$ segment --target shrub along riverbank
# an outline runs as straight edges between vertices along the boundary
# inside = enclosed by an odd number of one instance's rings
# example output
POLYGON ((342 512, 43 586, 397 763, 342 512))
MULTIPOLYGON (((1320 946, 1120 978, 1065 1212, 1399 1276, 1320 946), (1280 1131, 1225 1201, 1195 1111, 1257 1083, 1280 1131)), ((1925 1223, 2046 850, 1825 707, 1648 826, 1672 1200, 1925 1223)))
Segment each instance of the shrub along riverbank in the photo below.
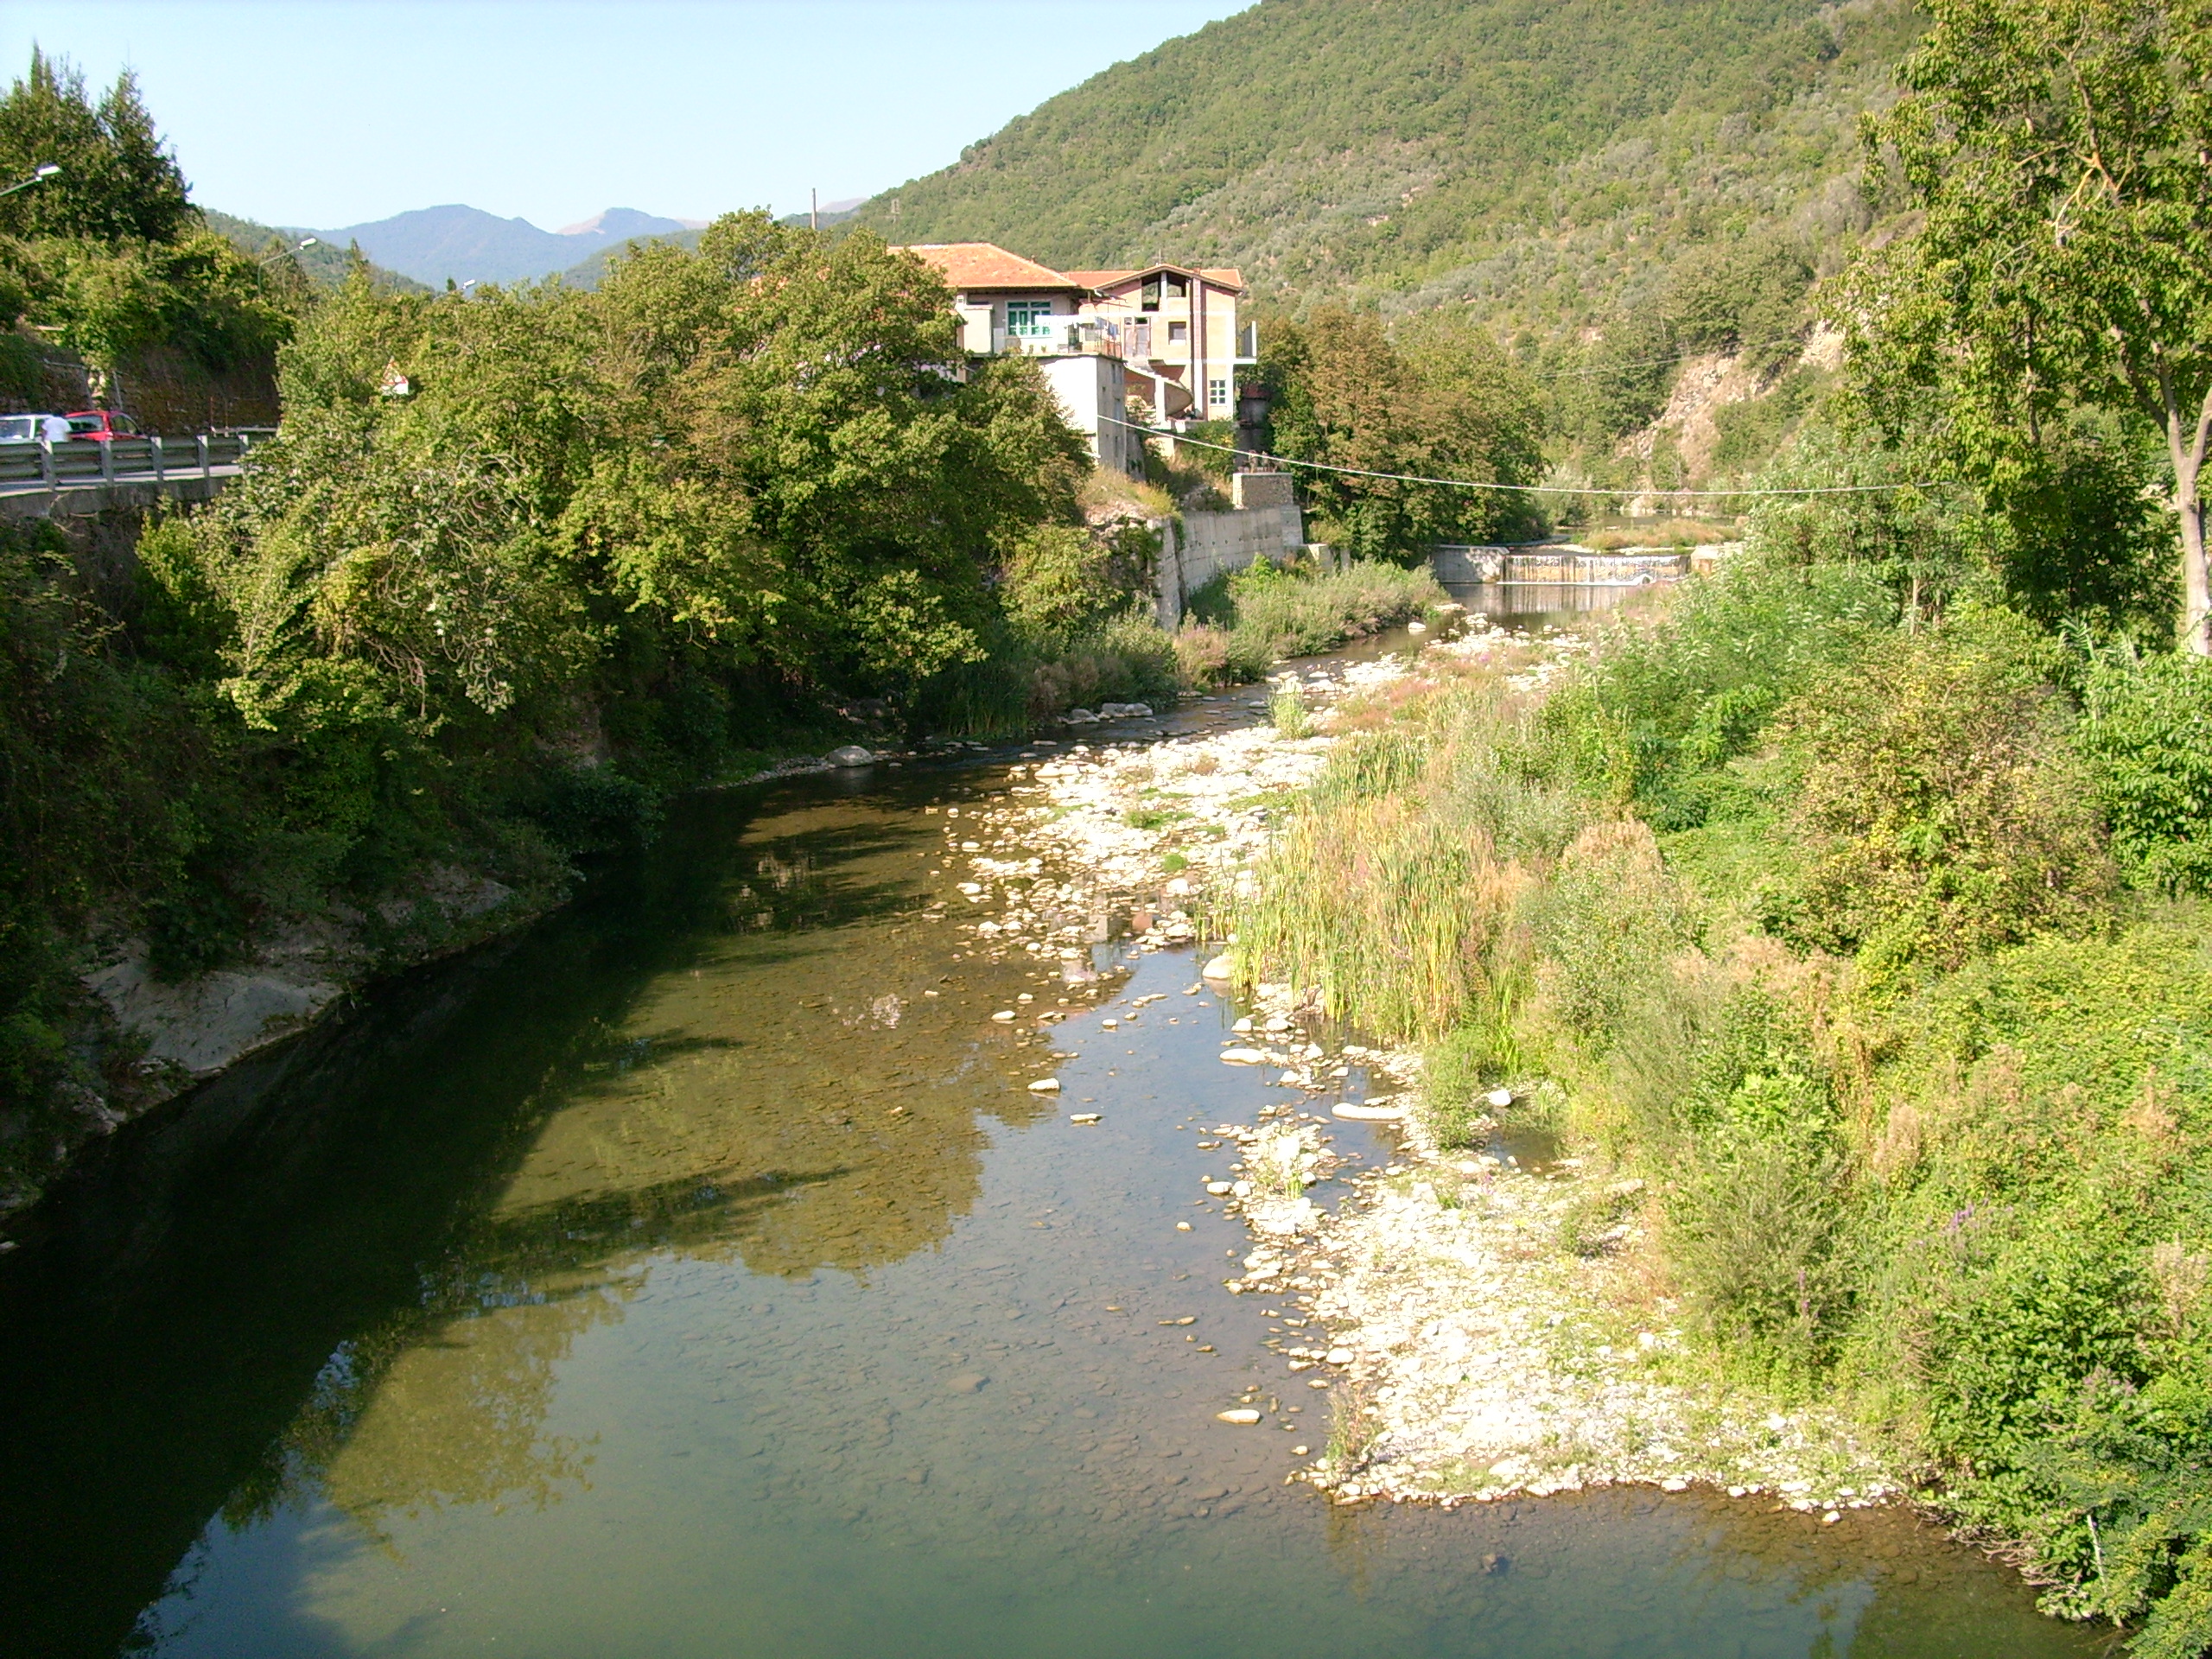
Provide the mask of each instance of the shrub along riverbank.
MULTIPOLYGON (((2177 1659, 2212 1643, 2212 918, 2205 908, 2212 666, 2186 657, 2070 649, 2011 610, 1962 594, 1931 618, 1863 563, 1796 563, 1770 533, 1723 576, 1682 590, 1662 621, 1613 632, 1546 683, 1473 666, 1417 695, 1374 702, 1290 822, 1233 919, 1246 972, 1321 991, 1347 1021, 1427 1048, 1425 1110, 1447 1142, 1484 1134, 1482 1092, 1510 1088, 1516 1114, 1560 1129, 1586 1157, 1641 1179, 1646 1281, 1688 1315, 1708 1370, 1848 1408, 1892 1442, 1958 1522, 2016 1555, 2057 1613, 2141 1623, 2135 1651, 2177 1659)), ((1567 1236, 1618 1249, 1611 1214, 1567 1236)))
POLYGON ((119 567, 44 524, 0 529, 0 751, 10 783, 0 814, 0 1208, 25 1198, 77 1142, 182 1081, 146 1068, 79 981, 92 965, 134 956, 157 982, 254 965, 274 938, 310 939, 316 960, 288 973, 346 985, 537 912, 570 886, 577 858, 648 836, 667 794, 854 740, 899 745, 923 734, 1011 734, 1077 704, 1174 698, 1414 616, 1443 595, 1427 575, 1392 566, 1254 570, 1206 594, 1206 619, 1169 633, 1145 609, 1158 545, 1141 525, 1093 526, 1080 506, 1089 463, 1031 368, 1008 360, 953 385, 933 366, 950 347, 942 288, 925 268, 856 238, 836 245, 740 219, 718 225, 696 255, 660 249, 617 266, 601 292, 395 297, 357 277, 306 319, 282 356, 287 424, 241 481, 208 509, 155 519, 119 567), (494 913, 446 914, 452 896, 503 892, 494 913))

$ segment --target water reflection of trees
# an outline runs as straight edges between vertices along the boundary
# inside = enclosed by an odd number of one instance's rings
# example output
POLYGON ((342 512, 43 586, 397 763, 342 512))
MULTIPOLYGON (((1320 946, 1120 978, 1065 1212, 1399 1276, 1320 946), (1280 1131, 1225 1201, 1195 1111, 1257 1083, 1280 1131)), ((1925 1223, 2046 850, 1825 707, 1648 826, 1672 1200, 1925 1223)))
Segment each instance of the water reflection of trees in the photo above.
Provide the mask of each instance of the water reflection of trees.
POLYGON ((1028 1118, 1045 1109, 1013 1086, 1000 1055, 980 1052, 976 1033, 1012 985, 941 986, 941 932, 890 906, 853 903, 882 860, 911 857, 911 842, 842 805, 787 817, 748 843, 684 962, 639 984, 620 1017, 594 1020, 538 1083, 524 1110, 536 1128, 497 1192, 424 1282, 421 1300, 347 1345, 283 1437, 283 1478, 254 1494, 259 1510, 310 1478, 342 1509, 378 1533, 390 1517, 454 1503, 546 1504, 588 1482, 589 1444, 542 1435, 560 1363, 592 1325, 622 1318, 641 1264, 659 1255, 741 1262, 753 1273, 798 1278, 826 1269, 861 1274, 942 1242, 979 1196, 987 1114, 1028 1118))

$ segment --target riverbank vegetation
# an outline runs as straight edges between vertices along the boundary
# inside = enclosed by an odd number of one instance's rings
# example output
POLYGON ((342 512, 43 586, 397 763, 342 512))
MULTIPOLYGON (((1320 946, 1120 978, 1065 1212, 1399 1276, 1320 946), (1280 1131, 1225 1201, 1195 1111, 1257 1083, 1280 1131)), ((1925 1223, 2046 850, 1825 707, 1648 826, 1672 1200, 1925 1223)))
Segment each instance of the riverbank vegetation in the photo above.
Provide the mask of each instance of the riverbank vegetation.
POLYGON ((1847 1405, 1970 1533, 2020 1563, 2055 1613, 2133 1626, 2132 1651, 2181 1659, 2212 1648, 2212 799, 2201 753, 2212 715, 2195 472, 2210 373, 2191 284, 2202 193, 2158 159, 2202 124, 2175 67, 2202 60, 2200 27, 2120 5, 2042 10, 1964 0, 1938 5, 1900 108, 1875 130, 1928 210, 1926 224, 1828 292, 1853 334, 1847 381, 1767 476, 1773 486, 1952 484, 1767 501, 1724 574, 1682 590, 1656 621, 1613 627, 1579 657, 1433 670, 1428 685, 1369 705, 1233 915, 1244 971, 1310 989, 1354 1025, 1425 1046, 1427 1127, 1449 1145, 1487 1135, 1491 1090, 1573 1142, 1640 1226, 1568 1229, 1568 1248, 1636 1250, 1643 1282, 1699 1341, 1687 1364, 1714 1378, 1847 1405), (2045 171, 2089 105, 2113 105, 2093 189, 2045 171), (2056 266, 2093 258, 2116 285, 2091 289, 2056 266), (2052 267, 1981 258, 2002 242, 2052 267))
POLYGON ((1134 484, 1112 500, 1034 364, 1018 358, 967 362, 942 280, 870 236, 833 238, 741 214, 721 219, 690 248, 651 245, 613 264, 599 289, 402 292, 358 262, 334 292, 244 257, 204 228, 127 78, 98 103, 67 69, 41 58, 0 106, 0 158, 60 156, 62 174, 11 199, 0 258, 29 316, 111 369, 216 336, 272 373, 283 426, 213 504, 149 518, 132 545, 36 523, 0 532, 0 753, 9 768, 0 878, 0 1183, 24 1181, 149 1087, 79 983, 92 962, 133 955, 162 982, 250 963, 271 937, 303 929, 344 939, 348 959, 394 967, 462 937, 439 896, 494 883, 524 915, 558 897, 578 857, 647 835, 667 794, 855 740, 900 747, 933 733, 1013 734, 1078 704, 1172 700, 1414 614, 1442 594, 1408 570, 1264 569, 1207 592, 1205 617, 1176 634, 1152 615, 1162 500, 1134 484))
POLYGON ((2212 1362, 2205 1173, 2212 1165, 2212 969, 2207 965, 2202 766, 2191 746, 2212 709, 2212 677, 2186 657, 2075 652, 2013 612, 1966 594, 1929 620, 1862 564, 1797 562, 1770 532, 1724 576, 1682 594, 1659 623, 1620 630, 1543 687, 1498 669, 1465 670, 1371 707, 1289 823, 1234 924, 1249 970, 1318 991, 1349 1022, 1428 1048, 1426 1111, 1447 1144, 1482 1139, 1487 1090, 1511 1090, 1514 1116, 1563 1131, 1583 1154, 1646 1182, 1648 1275, 1706 1339, 1702 1363, 1761 1386, 1851 1402, 1869 1425, 1891 1433, 1962 1519, 2050 1577, 2054 1611, 2155 1620, 2142 1651, 2190 1656, 2212 1637, 2190 1600, 2205 1558, 2206 1390, 2212 1362))

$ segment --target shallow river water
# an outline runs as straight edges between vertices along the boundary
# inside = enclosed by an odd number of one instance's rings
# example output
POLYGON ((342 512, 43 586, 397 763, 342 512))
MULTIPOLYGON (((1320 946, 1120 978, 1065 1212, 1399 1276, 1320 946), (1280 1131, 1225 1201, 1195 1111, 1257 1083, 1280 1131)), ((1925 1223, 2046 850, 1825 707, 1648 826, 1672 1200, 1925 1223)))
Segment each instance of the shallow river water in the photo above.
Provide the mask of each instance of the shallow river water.
MULTIPOLYGON (((1834 1527, 1759 1503, 1629 1490, 1452 1510, 1336 1503, 1284 1478, 1326 1439, 1328 1400, 1262 1344, 1296 1309, 1219 1286, 1245 1235, 1201 1190, 1232 1155, 1205 1128, 1246 1122, 1281 1091, 1215 1057, 1236 1007, 1197 982, 1190 954, 1134 950, 1122 918, 1098 918, 1090 985, 986 958, 926 909, 969 874, 930 807, 977 805, 1005 784, 992 764, 721 792, 685 803, 657 846, 538 927, 391 988, 359 1013, 132 1127, 26 1223, 0 1267, 0 1651, 42 1656, 2058 1656, 2093 1650, 2083 1633, 2038 1619, 2017 1580, 1898 1513, 1852 1513, 1834 1527), (1057 1103, 1027 1091, 1040 1050, 992 1015, 1028 991, 1039 1008, 1067 1002, 1057 1103), (1262 1426, 1215 1421, 1256 1385, 1262 1426)), ((1387 1160, 1386 1132, 1343 1123, 1337 1148, 1387 1160)))

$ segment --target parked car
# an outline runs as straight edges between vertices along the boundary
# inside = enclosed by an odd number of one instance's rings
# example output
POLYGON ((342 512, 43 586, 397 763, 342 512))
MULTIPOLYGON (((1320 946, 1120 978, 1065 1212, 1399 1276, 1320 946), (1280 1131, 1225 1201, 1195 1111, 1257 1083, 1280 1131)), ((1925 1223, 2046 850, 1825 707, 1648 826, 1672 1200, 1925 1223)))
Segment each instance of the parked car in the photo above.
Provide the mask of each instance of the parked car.
POLYGON ((67 441, 71 435, 70 423, 65 416, 49 413, 29 413, 0 416, 0 442, 58 442, 67 441))
POLYGON ((118 438, 140 435, 137 423, 127 415, 108 410, 71 411, 67 416, 70 438, 79 441, 106 442, 118 438))

